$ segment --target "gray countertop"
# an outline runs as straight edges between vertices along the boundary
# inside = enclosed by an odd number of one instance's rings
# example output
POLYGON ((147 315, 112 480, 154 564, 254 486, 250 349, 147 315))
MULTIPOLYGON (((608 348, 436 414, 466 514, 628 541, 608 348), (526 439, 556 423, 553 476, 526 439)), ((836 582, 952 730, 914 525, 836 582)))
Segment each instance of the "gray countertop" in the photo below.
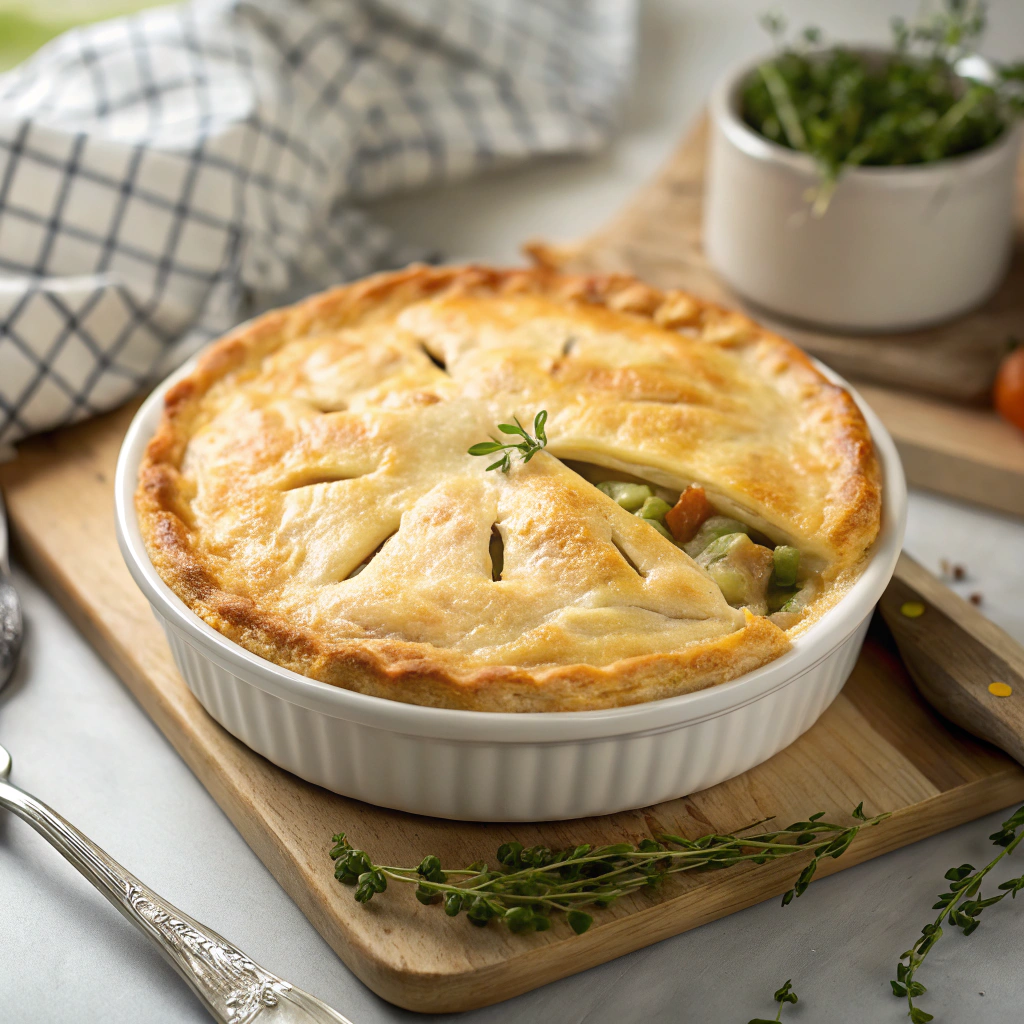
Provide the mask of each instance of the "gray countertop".
MULTIPOLYGON (((28 623, 24 660, 9 692, 0 697, 0 735, 15 757, 15 780, 57 808, 165 897, 232 939, 269 969, 326 1000, 359 1024, 414 1019, 375 997, 348 972, 274 880, 127 691, 30 577, 15 569, 28 623)), ((783 912, 774 900, 505 1003, 461 1017, 465 1024, 559 1020, 599 1024, 637 1021, 721 1024, 774 1015, 771 993, 792 977, 801 1003, 784 1011, 784 1021, 844 1024, 905 1020, 905 1008, 888 990, 897 958, 919 933, 949 866, 988 861, 996 814, 815 883, 805 897, 783 912)), ((758 0, 665 1, 644 5, 638 83, 618 142, 596 159, 553 161, 379 204, 374 213, 405 234, 458 255, 503 262, 515 259, 517 242, 532 235, 571 240, 598 225, 653 173, 697 111, 713 79, 725 65, 764 47, 754 19, 763 6, 758 0)), ((0 1019, 15 1024, 69 1020, 113 1024, 206 1021, 204 1012, 169 967, 69 866, 24 824, 4 815, 0 830, 0 1019)), ((920 493, 912 493, 906 548, 932 570, 945 557, 968 566, 969 576, 957 589, 984 594, 983 611, 1024 642, 1024 523, 920 493)), ((931 990, 922 1004, 942 1021, 1002 1024, 1024 1018, 1024 911, 1004 903, 988 912, 975 936, 950 935, 937 946, 920 978, 931 990)), ((883 38, 889 13, 913 14, 914 2, 805 3, 783 5, 795 25, 814 19, 833 35, 860 39, 883 38)), ((1024 5, 1006 0, 993 4, 991 50, 1007 58, 1024 51, 1024 5)))

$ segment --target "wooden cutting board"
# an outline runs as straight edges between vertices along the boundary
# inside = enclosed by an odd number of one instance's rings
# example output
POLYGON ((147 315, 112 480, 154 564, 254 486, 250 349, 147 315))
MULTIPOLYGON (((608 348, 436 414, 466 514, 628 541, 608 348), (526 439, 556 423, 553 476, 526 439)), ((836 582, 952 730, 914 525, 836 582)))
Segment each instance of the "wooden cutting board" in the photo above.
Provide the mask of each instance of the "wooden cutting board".
MULTIPOLYGON (((630 897, 597 914, 593 928, 578 938, 561 922, 546 933, 518 937, 495 925, 482 930, 417 903, 409 890, 396 885, 364 909, 333 878, 328 852, 331 834, 343 829, 381 863, 414 865, 427 853, 437 853, 449 867, 489 857, 506 838, 556 847, 582 842, 636 841, 660 830, 693 836, 736 828, 773 813, 786 822, 820 810, 840 821, 861 800, 869 813, 892 811, 892 818, 861 835, 843 858, 823 864, 823 874, 844 868, 1024 799, 1024 770, 999 752, 942 723, 920 699, 883 634, 870 640, 842 694, 809 732, 766 764, 708 791, 635 812, 566 823, 499 825, 461 824, 388 811, 339 797, 290 776, 237 742, 208 716, 175 671, 164 637, 119 557, 114 534, 112 485, 117 450, 133 410, 127 408, 93 422, 25 443, 16 461, 0 467, 0 475, 20 553, 123 680, 293 899, 348 966, 375 992, 398 1005, 420 1011, 457 1011, 494 1003, 780 894, 791 885, 803 863, 792 860, 674 879, 655 894, 630 897)), ((803 899, 818 898, 813 886, 803 899)))
MULTIPOLYGON (((753 308, 748 312, 855 382, 890 430, 899 449, 910 483, 1024 517, 1024 434, 999 418, 986 406, 996 368, 1012 340, 1024 342, 1024 159, 1018 175, 1017 243, 1011 269, 997 294, 979 309, 937 328, 894 335, 840 335, 784 324, 753 308)), ((631 272, 657 286, 681 288, 734 307, 745 305, 712 271, 701 248, 701 225, 707 133, 707 118, 702 118, 654 179, 604 227, 582 242, 565 246, 539 246, 538 256, 569 270, 631 272)))

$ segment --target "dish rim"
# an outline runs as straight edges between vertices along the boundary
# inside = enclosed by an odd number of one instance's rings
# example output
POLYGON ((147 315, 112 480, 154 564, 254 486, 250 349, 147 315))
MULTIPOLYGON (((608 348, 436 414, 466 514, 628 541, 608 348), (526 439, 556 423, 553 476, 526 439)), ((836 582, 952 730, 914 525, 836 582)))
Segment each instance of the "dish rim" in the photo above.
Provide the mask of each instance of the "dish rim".
POLYGON ((196 355, 158 384, 135 413, 120 449, 115 474, 115 525, 118 544, 131 576, 162 621, 213 663, 266 693, 309 710, 383 730, 422 737, 480 743, 564 743, 659 731, 708 720, 752 703, 798 680, 831 654, 871 612, 892 576, 902 545, 906 516, 906 483, 896 446, 879 418, 850 384, 816 360, 812 360, 824 377, 849 391, 865 417, 883 473, 882 524, 862 573, 839 602, 792 642, 792 648, 775 660, 730 681, 672 697, 609 709, 551 712, 494 712, 428 707, 360 693, 322 682, 262 659, 215 630, 183 602, 159 576, 148 555, 136 517, 134 500, 141 458, 161 416, 165 391, 195 368, 196 355))

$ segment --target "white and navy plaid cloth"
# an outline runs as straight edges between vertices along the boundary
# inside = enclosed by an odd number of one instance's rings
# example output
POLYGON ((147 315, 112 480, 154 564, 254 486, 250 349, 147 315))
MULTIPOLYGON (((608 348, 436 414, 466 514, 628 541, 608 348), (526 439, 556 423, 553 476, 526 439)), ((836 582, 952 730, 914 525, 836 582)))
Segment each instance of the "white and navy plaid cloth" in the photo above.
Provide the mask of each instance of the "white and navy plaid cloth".
POLYGON ((35 431, 78 420, 118 404, 252 311, 416 256, 358 210, 361 202, 393 191, 457 177, 536 154, 592 150, 606 139, 631 70, 635 14, 633 0, 196 0, 68 32, 0 79, 0 449, 35 431))

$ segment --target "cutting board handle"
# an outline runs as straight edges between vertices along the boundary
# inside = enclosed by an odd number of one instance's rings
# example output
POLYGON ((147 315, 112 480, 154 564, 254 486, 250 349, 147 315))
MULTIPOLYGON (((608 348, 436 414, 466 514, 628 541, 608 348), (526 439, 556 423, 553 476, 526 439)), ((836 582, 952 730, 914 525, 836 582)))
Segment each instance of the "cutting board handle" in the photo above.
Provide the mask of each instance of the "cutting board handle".
POLYGON ((1024 648, 905 553, 901 555, 893 578, 878 606, 895 639, 906 666, 923 696, 943 715, 976 736, 997 746, 1024 765, 1024 648))

